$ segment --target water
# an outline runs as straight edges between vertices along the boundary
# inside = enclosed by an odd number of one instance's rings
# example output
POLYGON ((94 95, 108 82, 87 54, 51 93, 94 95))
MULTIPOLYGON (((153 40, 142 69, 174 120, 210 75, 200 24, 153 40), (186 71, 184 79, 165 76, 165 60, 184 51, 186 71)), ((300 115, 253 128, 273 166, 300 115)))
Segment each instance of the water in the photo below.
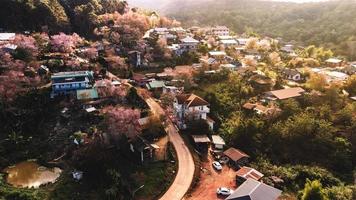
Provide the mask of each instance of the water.
POLYGON ((54 183, 60 175, 61 171, 62 170, 56 167, 54 168, 48 168, 38 165, 36 162, 32 161, 25 161, 12 166, 8 167, 4 170, 8 175, 6 178, 7 183, 8 183, 16 187, 20 187, 37 188, 42 185, 50 183, 54 183))

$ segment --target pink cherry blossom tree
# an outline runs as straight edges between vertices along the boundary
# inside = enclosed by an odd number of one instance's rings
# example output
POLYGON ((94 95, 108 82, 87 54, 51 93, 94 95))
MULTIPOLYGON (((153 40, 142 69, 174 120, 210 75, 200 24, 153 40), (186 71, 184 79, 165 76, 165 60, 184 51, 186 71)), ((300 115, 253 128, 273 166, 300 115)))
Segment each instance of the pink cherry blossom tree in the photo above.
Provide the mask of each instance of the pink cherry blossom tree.
POLYGON ((120 102, 124 101, 127 94, 127 89, 126 87, 122 85, 118 86, 114 86, 110 80, 106 79, 100 81, 101 87, 98 87, 98 92, 100 97, 111 97, 120 102))
POLYGON ((83 40, 80 36, 75 33, 71 35, 67 35, 63 33, 59 33, 58 35, 53 35, 51 38, 51 40, 52 50, 64 53, 73 53, 77 45, 84 41, 83 40))
POLYGON ((114 139, 118 139, 122 137, 123 136, 125 136, 129 138, 133 138, 139 134, 141 133, 141 128, 138 121, 140 118, 140 112, 138 109, 134 109, 122 107, 117 107, 109 106, 103 109, 103 113, 105 114, 105 121, 107 126, 108 132, 114 139))

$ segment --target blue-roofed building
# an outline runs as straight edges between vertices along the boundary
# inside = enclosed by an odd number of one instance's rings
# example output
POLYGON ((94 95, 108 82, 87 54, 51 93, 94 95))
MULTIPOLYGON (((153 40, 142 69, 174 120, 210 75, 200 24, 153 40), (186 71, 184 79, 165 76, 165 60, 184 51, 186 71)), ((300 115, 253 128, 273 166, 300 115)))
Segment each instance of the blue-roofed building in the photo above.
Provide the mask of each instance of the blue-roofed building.
POLYGON ((51 78, 52 84, 52 89, 51 98, 53 98, 60 95, 73 95, 75 96, 78 90, 84 90, 93 88, 94 82, 93 72, 89 71, 74 71, 72 72, 61 72, 52 74, 51 78))

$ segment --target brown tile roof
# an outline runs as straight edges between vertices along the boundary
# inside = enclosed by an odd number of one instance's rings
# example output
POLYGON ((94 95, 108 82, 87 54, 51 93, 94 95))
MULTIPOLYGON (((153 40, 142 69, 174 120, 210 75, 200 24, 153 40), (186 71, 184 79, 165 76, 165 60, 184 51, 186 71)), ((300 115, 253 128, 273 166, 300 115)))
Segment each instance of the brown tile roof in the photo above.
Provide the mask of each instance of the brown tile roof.
POLYGON ((236 162, 236 161, 240 160, 240 159, 245 157, 249 158, 249 156, 243 152, 239 150, 232 147, 228 149, 229 150, 224 151, 224 155, 228 157, 232 160, 236 162))
POLYGON ((266 93, 272 95, 281 100, 296 97, 301 96, 304 91, 305 93, 305 90, 299 87, 294 87, 296 88, 290 88, 279 90, 271 91, 266 93))
POLYGON ((261 179, 264 175, 258 171, 253 168, 247 167, 245 166, 243 167, 236 172, 236 175, 247 179, 248 178, 252 178, 256 180, 257 180, 261 179))
POLYGON ((176 98, 178 102, 178 104, 184 104, 187 100, 189 96, 190 95, 184 94, 180 94, 176 96, 176 98))
POLYGON ((253 104, 248 102, 244 104, 243 107, 244 108, 248 110, 251 110, 256 107, 256 104, 253 104))
POLYGON ((179 104, 187 104, 187 107, 189 107, 209 105, 209 103, 200 97, 194 94, 181 94, 176 96, 177 99, 179 104))
POLYGON ((188 101, 187 106, 189 107, 200 106, 209 105, 209 103, 200 97, 196 95, 192 94, 191 94, 189 98, 186 100, 188 101))

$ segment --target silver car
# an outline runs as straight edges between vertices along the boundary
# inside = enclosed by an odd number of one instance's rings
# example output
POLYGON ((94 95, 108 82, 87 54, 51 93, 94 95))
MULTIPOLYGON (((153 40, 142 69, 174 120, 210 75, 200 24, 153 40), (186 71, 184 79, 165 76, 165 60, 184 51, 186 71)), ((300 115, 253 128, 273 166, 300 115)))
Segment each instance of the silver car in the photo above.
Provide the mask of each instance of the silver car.
POLYGON ((222 166, 219 162, 215 161, 212 163, 213 168, 218 171, 221 171, 222 170, 222 166))
POLYGON ((217 189, 217 193, 218 195, 222 195, 227 196, 232 194, 233 190, 230 189, 225 187, 221 187, 217 189))

